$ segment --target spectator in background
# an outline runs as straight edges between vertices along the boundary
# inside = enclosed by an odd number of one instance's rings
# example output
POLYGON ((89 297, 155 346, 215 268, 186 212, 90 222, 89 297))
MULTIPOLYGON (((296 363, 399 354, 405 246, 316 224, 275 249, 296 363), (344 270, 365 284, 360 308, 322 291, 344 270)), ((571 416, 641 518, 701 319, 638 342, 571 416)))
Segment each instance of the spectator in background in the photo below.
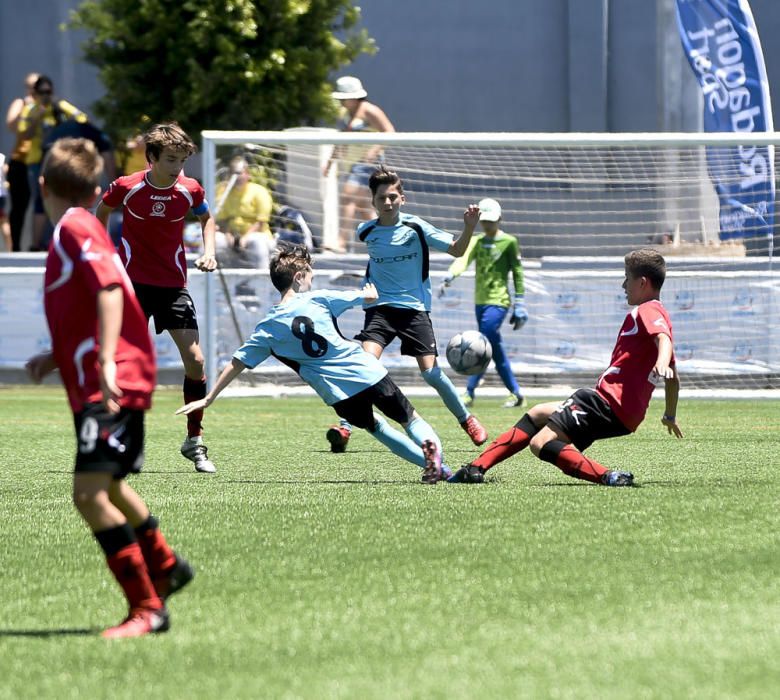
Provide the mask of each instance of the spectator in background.
POLYGON ((231 179, 219 185, 216 193, 217 251, 222 252, 231 248, 245 255, 253 265, 259 269, 268 269, 270 253, 275 244, 275 239, 270 229, 273 201, 270 193, 266 187, 250 180, 250 173, 247 161, 242 156, 236 156, 230 162, 231 179))
POLYGON ((5 252, 12 252, 12 239, 9 225, 6 213, 7 197, 6 180, 7 168, 5 155, 0 152, 0 234, 3 240, 5 252))
POLYGON ((118 152, 119 175, 128 175, 132 173, 148 169, 149 167, 145 155, 146 148, 142 133, 139 133, 135 136, 126 140, 124 148, 118 152))
POLYGON ((23 139, 28 139, 30 143, 26 156, 26 161, 29 186, 34 205, 33 236, 31 250, 42 250, 47 221, 38 182, 43 154, 43 145, 50 131, 59 124, 67 120, 74 120, 82 123, 87 121, 86 114, 68 102, 58 98, 54 94, 53 80, 45 75, 40 75, 33 85, 33 101, 23 107, 17 126, 17 133, 23 139))
MULTIPOLYGON (((341 209, 338 245, 329 247, 334 252, 345 252, 351 245, 357 222, 373 218, 373 210, 368 188, 369 177, 383 160, 383 148, 379 145, 354 144, 336 147, 324 168, 324 175, 328 174, 335 160, 339 160, 348 172, 341 193, 341 209)), ((340 125, 340 130, 348 132, 395 132, 394 126, 382 109, 366 99, 367 93, 359 79, 351 76, 343 76, 337 80, 332 97, 340 101, 344 112, 340 125)))
POLYGON ((22 97, 15 98, 9 106, 6 116, 6 126, 16 137, 15 144, 9 158, 7 176, 10 200, 9 220, 13 251, 21 251, 21 241, 25 218, 30 197, 30 188, 28 182, 26 159, 30 146, 30 139, 22 136, 18 130, 19 121, 24 108, 34 103, 33 92, 35 83, 40 75, 36 73, 31 73, 26 76, 25 81, 26 94, 22 97))

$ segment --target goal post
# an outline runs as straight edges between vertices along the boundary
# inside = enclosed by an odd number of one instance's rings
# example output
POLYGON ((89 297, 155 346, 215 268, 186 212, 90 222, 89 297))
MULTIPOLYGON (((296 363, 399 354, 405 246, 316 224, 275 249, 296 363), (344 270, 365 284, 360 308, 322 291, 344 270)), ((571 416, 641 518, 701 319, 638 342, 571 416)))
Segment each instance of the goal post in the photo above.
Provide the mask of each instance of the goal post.
MULTIPOLYGON (((466 205, 488 196, 502 203, 502 229, 518 237, 525 265, 526 295, 531 321, 517 334, 506 324, 502 332, 521 387, 589 383, 605 367, 621 321, 627 310, 622 292, 622 256, 631 249, 652 245, 665 255, 670 273, 661 295, 674 323, 676 349, 684 384, 717 391, 779 389, 780 359, 776 352, 780 339, 772 321, 780 305, 780 276, 774 271, 772 240, 763 229, 757 237, 745 215, 745 238, 724 236, 719 196, 712 182, 712 153, 726 154, 717 161, 718 176, 738 183, 750 175, 751 154, 762 148, 773 162, 777 134, 668 134, 349 133, 323 129, 297 129, 286 131, 203 131, 203 179, 209 201, 214 203, 220 180, 225 179, 230 158, 239 153, 246 156, 258 179, 271 190, 275 203, 299 211, 310 226, 317 248, 337 247, 340 232, 348 231, 349 254, 318 254, 316 268, 320 284, 357 285, 366 262, 365 247, 352 235, 358 221, 371 216, 368 197, 352 206, 353 218, 347 218, 348 169, 372 146, 381 145, 385 164, 404 179, 405 210, 457 235, 466 205), (336 168, 324 167, 335 153, 336 168)), ((440 362, 446 367, 443 349, 453 333, 475 327, 472 274, 458 279, 439 300, 434 294, 432 315, 439 345, 440 362)), ((274 297, 266 274, 225 270, 229 289, 254 293, 235 295, 252 309, 239 315, 247 320, 247 334, 274 297)), ((220 327, 226 316, 220 285, 212 281, 206 292, 205 346, 209 377, 215 377, 226 349, 218 350, 221 335, 236 336, 220 327)), ((389 366, 414 378, 413 368, 391 346, 383 358, 389 366)), ((434 254, 430 270, 434 286, 445 276, 450 257, 434 254)), ((274 381, 295 382, 295 378, 272 366, 261 371, 274 381)), ((363 315, 357 310, 344 325, 359 325, 363 315)), ((492 366, 487 383, 498 384, 492 366)))

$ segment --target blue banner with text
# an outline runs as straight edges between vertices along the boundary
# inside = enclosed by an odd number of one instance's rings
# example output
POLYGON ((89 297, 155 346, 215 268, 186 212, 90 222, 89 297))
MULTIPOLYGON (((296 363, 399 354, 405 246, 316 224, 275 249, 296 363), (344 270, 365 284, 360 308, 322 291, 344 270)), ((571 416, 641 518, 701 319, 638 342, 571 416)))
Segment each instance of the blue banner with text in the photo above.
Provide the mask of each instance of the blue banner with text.
MULTIPOLYGON (((761 46, 755 23, 747 0, 676 0, 678 25, 684 50, 701 88, 704 100, 704 132, 754 133, 773 131, 773 126, 769 88, 761 46)), ((707 163, 710 176, 720 201, 720 239, 761 237, 771 240, 773 224, 775 187, 773 146, 742 145, 725 147, 707 147, 707 163)))

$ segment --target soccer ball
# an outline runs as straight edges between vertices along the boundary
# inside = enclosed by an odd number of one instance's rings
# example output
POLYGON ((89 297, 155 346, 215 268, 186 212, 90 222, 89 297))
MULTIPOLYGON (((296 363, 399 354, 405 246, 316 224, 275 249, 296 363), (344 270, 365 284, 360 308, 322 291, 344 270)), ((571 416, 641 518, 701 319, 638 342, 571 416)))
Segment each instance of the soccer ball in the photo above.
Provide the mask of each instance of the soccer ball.
POLYGON ((447 361, 452 369, 459 374, 468 375, 480 374, 486 369, 492 358, 492 347, 487 337, 477 331, 471 330, 455 334, 447 345, 446 352, 447 361))

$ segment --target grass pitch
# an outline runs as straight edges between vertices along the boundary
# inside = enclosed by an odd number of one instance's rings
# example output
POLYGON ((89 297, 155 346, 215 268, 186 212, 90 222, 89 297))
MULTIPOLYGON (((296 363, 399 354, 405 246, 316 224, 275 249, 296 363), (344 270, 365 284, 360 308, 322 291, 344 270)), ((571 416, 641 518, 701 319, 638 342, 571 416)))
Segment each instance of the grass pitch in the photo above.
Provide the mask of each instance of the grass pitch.
MULTIPOLYGON (((420 485, 418 472, 358 430, 345 455, 331 455, 323 434, 335 415, 317 399, 220 399, 206 414, 207 442, 219 473, 200 476, 178 453, 185 421, 172 413, 180 402, 179 391, 160 391, 147 421, 147 458, 144 473, 129 479, 160 520, 169 541, 196 566, 196 581, 170 601, 172 631, 145 639, 105 642, 97 633, 125 616, 124 602, 95 544, 70 502, 74 437, 62 388, 0 388, 0 517, 2 524, 0 651, 0 697, 113 698, 396 698, 516 697, 609 698, 771 697, 780 685, 778 558, 779 498, 776 457, 780 422, 778 403, 682 401, 679 414, 685 440, 675 442, 658 423, 663 404, 653 403, 648 419, 635 436, 597 443, 587 453, 611 467, 632 469, 641 488, 609 489, 572 480, 526 451, 495 469, 486 485, 420 485)), ((479 453, 437 399, 412 401, 443 437, 448 462, 455 468, 479 453)), ((520 417, 487 397, 474 407, 493 437, 520 417)))

